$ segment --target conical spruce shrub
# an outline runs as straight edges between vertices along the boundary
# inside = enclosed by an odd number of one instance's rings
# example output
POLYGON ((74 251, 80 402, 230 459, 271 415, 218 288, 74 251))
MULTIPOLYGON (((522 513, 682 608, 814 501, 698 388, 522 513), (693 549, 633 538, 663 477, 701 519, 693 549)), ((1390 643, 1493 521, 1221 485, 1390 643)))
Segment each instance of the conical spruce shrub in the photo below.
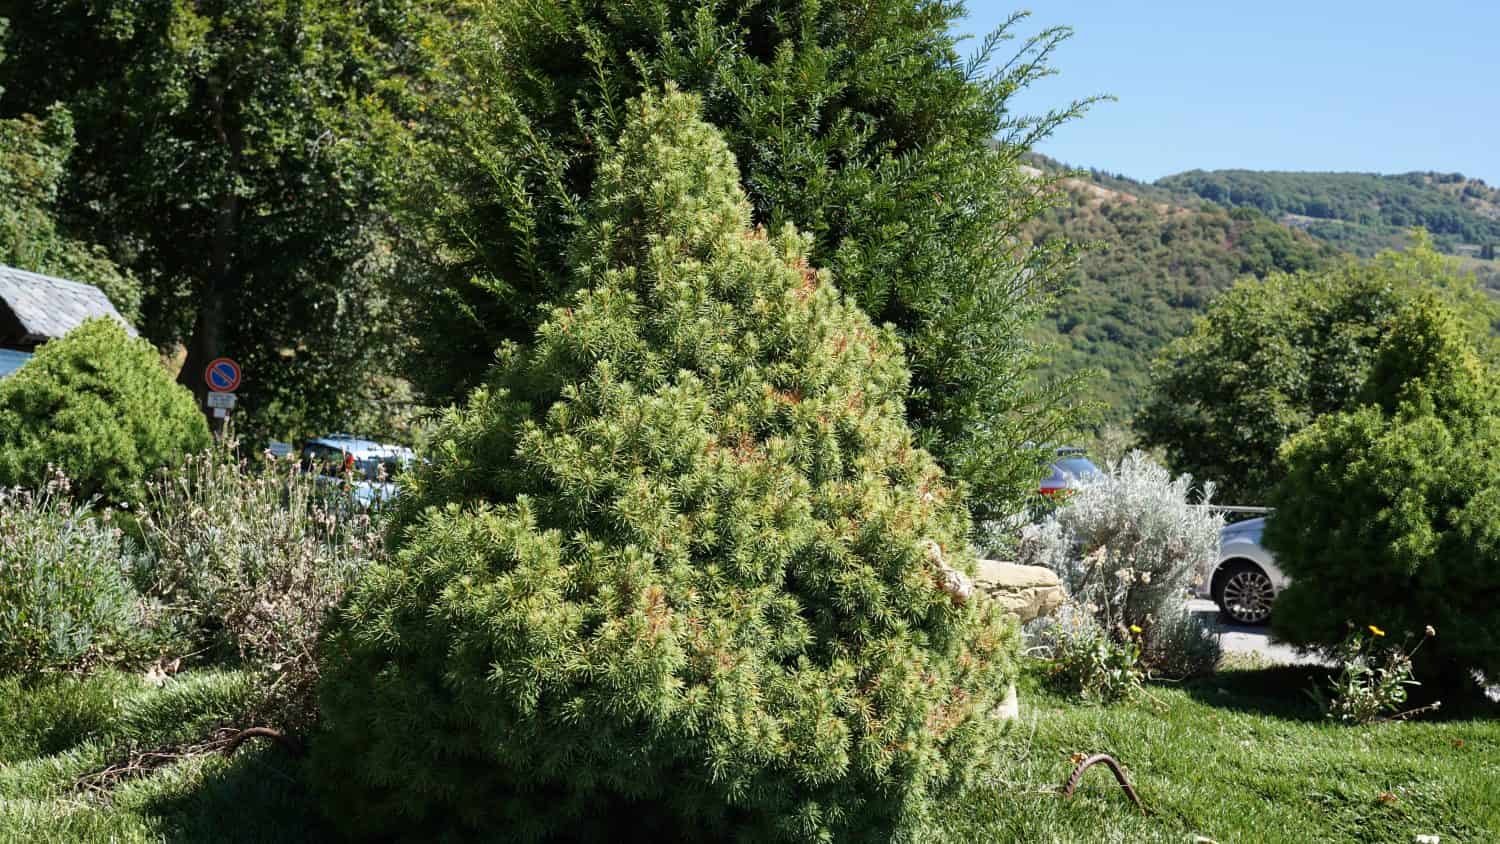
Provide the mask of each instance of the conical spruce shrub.
POLYGON ((943 800, 974 780, 1002 728, 993 716, 1012 674, 1017 632, 988 600, 964 597, 957 571, 973 571, 966 511, 930 456, 914 446, 901 409, 908 376, 897 339, 843 300, 826 274, 807 266, 805 237, 752 230, 732 155, 690 97, 670 90, 633 101, 627 127, 603 165, 591 215, 572 257, 580 290, 540 328, 532 347, 505 349, 487 384, 446 420, 427 466, 414 477, 393 530, 394 563, 373 569, 332 623, 321 694, 325 731, 315 745, 314 776, 331 816, 357 836, 581 840, 860 840, 918 836, 943 800))

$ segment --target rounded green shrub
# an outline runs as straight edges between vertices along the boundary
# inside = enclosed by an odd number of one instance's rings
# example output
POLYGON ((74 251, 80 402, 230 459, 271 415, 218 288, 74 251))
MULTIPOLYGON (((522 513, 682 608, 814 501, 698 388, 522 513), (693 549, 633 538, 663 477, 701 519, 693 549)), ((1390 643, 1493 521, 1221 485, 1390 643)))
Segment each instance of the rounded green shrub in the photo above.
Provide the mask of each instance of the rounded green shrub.
POLYGON ((0 383, 0 485, 33 487, 45 482, 52 468, 67 474, 81 497, 97 495, 114 502, 134 502, 142 499, 144 482, 159 468, 178 465, 185 454, 206 448, 210 437, 205 419, 190 392, 172 380, 148 341, 129 337, 117 322, 98 318, 41 347, 32 359, 0 383))
POLYGON ((314 744, 314 776, 330 815, 357 836, 579 839, 832 840, 918 834, 942 799, 975 781, 1003 728, 994 716, 1013 672, 1018 633, 990 601, 966 594, 963 574, 972 571, 967 511, 929 455, 914 446, 901 409, 908 378, 898 340, 844 300, 826 275, 807 266, 805 238, 752 229, 732 156, 689 96, 670 91, 631 102, 628 126, 601 168, 595 201, 573 257, 579 291, 552 312, 529 348, 505 348, 487 383, 449 416, 433 441, 430 464, 412 477, 391 535, 393 562, 374 566, 342 607, 326 640, 321 695, 324 732, 314 744))
POLYGON ((92 514, 87 507, 67 500, 64 480, 56 479, 44 491, 0 490, 0 674, 34 674, 45 671, 83 668, 109 657, 127 656, 140 618, 141 603, 129 580, 135 557, 118 530, 92 514))
POLYGON ((1295 644, 1332 650, 1353 631, 1375 625, 1395 641, 1419 642, 1430 624, 1438 633, 1418 654, 1418 672, 1430 677, 1440 672, 1461 680, 1467 669, 1481 669, 1488 677, 1500 677, 1500 628, 1494 599, 1500 594, 1500 426, 1491 375, 1466 339, 1455 317, 1431 299, 1416 302, 1399 313, 1379 350, 1364 394, 1371 403, 1358 410, 1326 417, 1290 441, 1281 453, 1287 476, 1273 491, 1274 515, 1268 520, 1265 540, 1293 582, 1278 598, 1271 618, 1276 635, 1295 644))

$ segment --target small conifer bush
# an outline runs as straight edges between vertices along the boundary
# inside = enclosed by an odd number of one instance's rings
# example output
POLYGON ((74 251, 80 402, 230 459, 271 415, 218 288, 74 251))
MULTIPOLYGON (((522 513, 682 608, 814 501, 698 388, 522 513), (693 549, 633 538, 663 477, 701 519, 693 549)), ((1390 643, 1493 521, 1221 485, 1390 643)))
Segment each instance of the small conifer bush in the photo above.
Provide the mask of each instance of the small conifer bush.
POLYGON ((1272 615, 1273 632, 1288 643, 1322 650, 1348 664, 1351 630, 1381 629, 1396 643, 1426 641, 1429 625, 1437 633, 1410 662, 1421 680, 1462 686, 1476 669, 1493 682, 1500 674, 1500 629, 1495 598, 1500 595, 1500 406, 1494 373, 1466 334, 1461 315, 1430 295, 1404 306, 1387 326, 1361 394, 1368 403, 1357 410, 1326 416, 1287 442, 1280 453, 1286 476, 1269 499, 1277 511, 1267 522, 1265 541, 1292 582, 1277 598, 1272 615))
POLYGON ((412 477, 391 535, 393 561, 373 567, 336 615, 325 649, 321 697, 324 731, 314 746, 314 774, 330 815, 355 835, 485 837, 501 840, 838 840, 919 836, 944 797, 974 782, 1002 729, 993 716, 1012 675, 1018 634, 991 603, 952 586, 972 569, 967 510, 930 457, 914 445, 901 410, 908 377, 898 340, 845 301, 825 274, 807 266, 805 237, 752 229, 732 156, 691 97, 671 91, 633 101, 626 129, 603 163, 589 218, 572 256, 579 291, 552 313, 528 348, 505 348, 487 383, 444 422, 427 466, 412 477))
POLYGON ((147 340, 129 337, 116 321, 96 318, 40 348, 32 359, 0 383, 0 485, 38 488, 56 469, 66 474, 79 497, 101 496, 112 502, 138 502, 143 496, 145 481, 160 468, 178 465, 186 454, 205 448, 210 438, 206 422, 189 391, 174 382, 147 340))

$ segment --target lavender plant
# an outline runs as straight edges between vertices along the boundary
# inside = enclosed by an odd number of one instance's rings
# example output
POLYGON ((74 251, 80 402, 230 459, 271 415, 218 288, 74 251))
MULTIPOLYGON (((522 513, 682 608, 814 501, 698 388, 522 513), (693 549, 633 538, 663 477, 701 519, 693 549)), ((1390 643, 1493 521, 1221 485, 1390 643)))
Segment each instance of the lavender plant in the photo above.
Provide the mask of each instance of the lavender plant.
POLYGON ((1191 475, 1174 476, 1140 452, 1133 452, 1118 462, 1107 476, 1082 486, 1042 522, 1023 528, 1017 551, 1019 563, 1044 566, 1057 572, 1066 591, 1118 640, 1124 640, 1133 626, 1145 630, 1146 654, 1177 652, 1189 647, 1195 656, 1192 674, 1217 661, 1217 643, 1209 644, 1186 615, 1183 600, 1204 567, 1217 553, 1222 517, 1205 508, 1212 498, 1213 484, 1205 484, 1196 496, 1191 475))
POLYGON ((315 716, 311 695, 317 679, 316 648, 324 616, 382 549, 378 524, 335 489, 321 487, 313 476, 300 472, 296 462, 269 457, 260 468, 235 455, 235 444, 231 441, 188 459, 180 470, 164 475, 150 486, 149 506, 142 526, 154 557, 147 574, 148 589, 186 629, 196 647, 241 660, 257 674, 261 685, 262 715, 292 729, 308 727, 315 716))
POLYGON ((80 669, 125 651, 141 613, 141 601, 130 585, 130 575, 137 554, 107 516, 94 518, 88 505, 70 499, 69 481, 56 473, 41 490, 0 489, 0 674, 80 669))

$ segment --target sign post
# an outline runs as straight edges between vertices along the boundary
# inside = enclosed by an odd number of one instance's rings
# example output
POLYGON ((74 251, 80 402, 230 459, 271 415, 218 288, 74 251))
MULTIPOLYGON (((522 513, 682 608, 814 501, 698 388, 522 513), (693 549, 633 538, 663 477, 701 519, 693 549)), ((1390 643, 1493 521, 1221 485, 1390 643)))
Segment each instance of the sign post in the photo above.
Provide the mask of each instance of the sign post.
POLYGON ((233 391, 237 388, 241 380, 241 368, 233 359, 220 357, 210 362, 205 370, 204 379, 209 391, 205 398, 205 403, 212 411, 212 419, 217 420, 227 420, 236 402, 236 395, 233 391))

